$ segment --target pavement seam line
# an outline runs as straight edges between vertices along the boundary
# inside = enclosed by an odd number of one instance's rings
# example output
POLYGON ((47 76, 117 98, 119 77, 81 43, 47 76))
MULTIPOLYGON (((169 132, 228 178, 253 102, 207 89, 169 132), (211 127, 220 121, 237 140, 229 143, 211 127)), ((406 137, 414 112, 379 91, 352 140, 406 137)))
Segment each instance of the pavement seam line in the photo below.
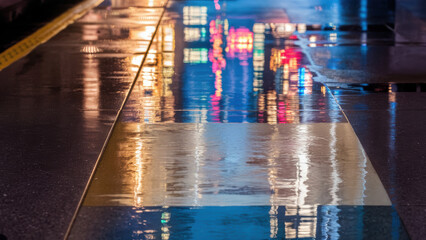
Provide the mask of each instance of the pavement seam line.
POLYGON ((80 210, 85 197, 86 196, 91 182, 95 174, 100 161, 104 153, 115 129, 117 125, 118 120, 123 112, 124 107, 128 100, 135 85, 138 80, 148 54, 159 28, 161 23, 168 4, 169 0, 167 0, 164 5, 162 13, 161 13, 154 32, 148 45, 144 55, 141 61, 141 63, 137 72, 123 101, 121 106, 117 113, 116 117, 112 126, 105 140, 91 173, 79 202, 71 220, 69 224, 66 232, 64 236, 64 240, 68 239, 78 214, 80 210))
POLYGON ((7 49, 0 54, 0 71, 7 67, 28 54, 38 46, 43 43, 47 41, 69 25, 79 18, 89 10, 96 6, 100 4, 104 0, 87 0, 68 10, 45 25, 37 30, 33 33, 17 43, 7 49))
MULTIPOLYGON (((382 185, 383 185, 382 179, 381 178, 377 172, 375 167, 372 162, 369 158, 366 152, 364 147, 361 142, 352 125, 352 124, 341 106, 338 101, 338 100, 335 96, 332 91, 325 82, 321 83, 327 88, 334 100, 336 102, 347 121, 350 125, 353 132, 356 137, 359 144, 362 148, 363 152, 370 162, 376 175, 377 175, 382 185)), ((389 199, 392 207, 394 208, 397 213, 403 227, 407 232, 407 233, 410 238, 412 237, 410 233, 410 232, 407 231, 406 223, 404 221, 400 216, 400 215, 399 211, 395 208, 395 204, 393 203, 387 188, 386 188, 383 186, 389 199)))
POLYGON ((361 142, 353 127, 352 123, 350 122, 348 117, 344 111, 338 100, 331 89, 328 86, 326 81, 321 81, 321 79, 329 79, 320 73, 319 69, 323 67, 316 64, 311 55, 307 49, 306 45, 306 41, 302 40, 300 40, 300 44, 297 45, 300 47, 310 63, 311 71, 317 74, 316 78, 320 80, 316 82, 321 83, 326 89, 330 94, 334 101, 337 105, 339 109, 346 121, 349 125, 358 143, 361 147, 363 154, 368 162, 369 160, 374 172, 374 174, 378 177, 381 184, 386 193, 391 205, 393 205, 392 200, 391 202, 390 196, 387 190, 384 186, 382 180, 378 174, 375 168, 367 154, 364 147, 361 142))

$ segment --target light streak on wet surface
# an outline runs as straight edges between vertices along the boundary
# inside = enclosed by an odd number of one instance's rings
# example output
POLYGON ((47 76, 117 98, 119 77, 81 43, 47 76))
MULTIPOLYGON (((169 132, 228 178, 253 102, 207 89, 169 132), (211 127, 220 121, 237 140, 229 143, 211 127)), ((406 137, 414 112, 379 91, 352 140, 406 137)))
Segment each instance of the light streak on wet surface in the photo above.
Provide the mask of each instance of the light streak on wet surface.
POLYGON ((204 206, 257 205, 271 204, 276 205, 370 205, 390 205, 389 200, 375 172, 363 154, 348 123, 291 124, 281 125, 257 124, 158 124, 120 123, 117 129, 121 134, 111 140, 111 148, 105 153, 108 157, 101 162, 84 204, 96 206, 204 206), (334 145, 327 146, 329 142, 334 145))
MULTIPOLYGON (((392 229, 392 218, 396 214, 387 194, 351 126, 347 121, 329 90, 322 84, 314 80, 315 73, 310 71, 310 63, 296 41, 306 32, 306 25, 290 23, 286 12, 258 6, 254 14, 236 2, 210 2, 173 2, 167 10, 149 51, 139 79, 131 93, 98 165, 71 231, 70 239, 90 238, 139 239, 297 239, 345 239, 360 238, 389 239, 396 234, 402 239, 408 238, 403 226, 392 229)), ((335 42, 336 35, 330 35, 329 42, 335 42)), ((315 45, 318 38, 309 38, 315 45)))

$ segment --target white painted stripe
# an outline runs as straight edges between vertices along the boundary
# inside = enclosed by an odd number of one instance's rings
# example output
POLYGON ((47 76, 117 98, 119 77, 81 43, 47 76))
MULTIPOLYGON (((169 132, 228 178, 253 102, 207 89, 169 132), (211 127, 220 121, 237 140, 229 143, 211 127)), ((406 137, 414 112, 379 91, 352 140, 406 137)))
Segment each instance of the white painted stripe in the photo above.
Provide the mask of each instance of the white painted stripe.
POLYGON ((278 125, 260 124, 185 124, 179 123, 161 124, 118 123, 118 127, 112 138, 100 163, 83 205, 100 206, 227 206, 284 205, 288 206, 337 205, 390 205, 390 201, 383 186, 349 123, 282 124, 278 125))

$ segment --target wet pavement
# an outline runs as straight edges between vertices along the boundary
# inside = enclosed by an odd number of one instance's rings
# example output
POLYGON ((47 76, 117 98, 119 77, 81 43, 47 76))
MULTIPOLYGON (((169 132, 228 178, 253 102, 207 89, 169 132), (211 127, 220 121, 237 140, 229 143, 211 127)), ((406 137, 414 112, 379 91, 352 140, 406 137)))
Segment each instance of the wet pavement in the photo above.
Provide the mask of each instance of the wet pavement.
POLYGON ((403 220, 413 239, 422 239, 425 231, 424 220, 426 215, 425 198, 423 184, 426 179, 423 172, 424 162, 426 155, 423 145, 425 139, 421 133, 426 130, 423 124, 419 124, 425 117, 425 109, 422 103, 425 96, 423 83, 409 84, 402 83, 400 84, 329 84, 330 88, 337 92, 336 97, 344 110, 370 158, 374 159, 373 164, 386 188, 392 201, 403 220))
MULTIPOLYGON (((389 1, 348 1, 345 5, 338 1, 301 2, 243 1, 169 1, 140 1, 105 1, 27 56, 0 72, 1 84, 1 139, 4 152, 0 167, 0 233, 11 239, 55 239, 63 237, 69 227, 69 239, 418 239, 426 233, 423 223, 426 218, 423 165, 426 153, 423 147, 423 132, 425 77, 424 43, 419 36, 402 31, 395 20, 411 8, 407 3, 394 13, 389 1), (371 6, 382 6, 375 11, 371 6)), ((411 17, 422 23, 423 15, 414 11, 411 17)))
POLYGON ((41 45, 28 55, 0 72, 0 77, 2 86, 0 108, 2 159, 0 163, 0 187, 2 194, 0 201, 0 232, 10 239, 58 239, 63 237, 75 211, 91 172, 123 101, 135 76, 159 19, 162 9, 154 8, 150 9, 146 8, 136 11, 127 4, 123 3, 115 9, 102 5, 90 12, 46 43, 41 45))
POLYGON ((310 71, 310 62, 299 42, 304 38, 293 34, 298 25, 290 24, 285 11, 271 11, 269 6, 244 8, 237 10, 239 3, 228 2, 224 5, 201 2, 180 3, 174 3, 168 8, 150 51, 149 61, 142 68, 142 73, 130 95, 95 172, 71 230, 70 239, 92 238, 181 239, 216 239, 239 238, 257 239, 330 238, 347 238, 404 239, 408 236, 384 188, 349 123, 326 85, 314 80, 314 73, 310 71), (345 225, 346 218, 373 227, 376 223, 381 231, 374 231, 352 224, 345 225))

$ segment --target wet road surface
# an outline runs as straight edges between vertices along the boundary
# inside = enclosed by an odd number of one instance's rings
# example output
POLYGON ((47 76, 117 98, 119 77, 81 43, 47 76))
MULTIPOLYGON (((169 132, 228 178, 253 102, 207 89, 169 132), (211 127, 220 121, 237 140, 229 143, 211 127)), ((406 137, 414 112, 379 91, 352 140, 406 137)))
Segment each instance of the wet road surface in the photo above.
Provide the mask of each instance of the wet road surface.
POLYGON ((350 11, 337 1, 300 4, 270 1, 192 1, 160 1, 141 1, 106 1, 27 56, 0 72, 3 87, 1 96, 3 157, 0 180, 2 195, 0 206, 2 233, 11 239, 34 238, 59 239, 70 226, 69 239, 332 239, 409 239, 421 239, 425 217, 422 166, 425 153, 420 147, 422 140, 412 140, 423 127, 415 123, 423 118, 423 85, 410 83, 424 80, 424 45, 417 37, 388 24, 394 20, 385 10, 390 6, 380 1, 383 11, 373 11, 368 3, 349 1, 350 11), (72 216, 82 195, 83 199, 72 222, 72 216), (85 192, 84 188, 94 167, 94 173, 85 192), (415 38, 417 43, 408 45, 404 41, 415 38))

